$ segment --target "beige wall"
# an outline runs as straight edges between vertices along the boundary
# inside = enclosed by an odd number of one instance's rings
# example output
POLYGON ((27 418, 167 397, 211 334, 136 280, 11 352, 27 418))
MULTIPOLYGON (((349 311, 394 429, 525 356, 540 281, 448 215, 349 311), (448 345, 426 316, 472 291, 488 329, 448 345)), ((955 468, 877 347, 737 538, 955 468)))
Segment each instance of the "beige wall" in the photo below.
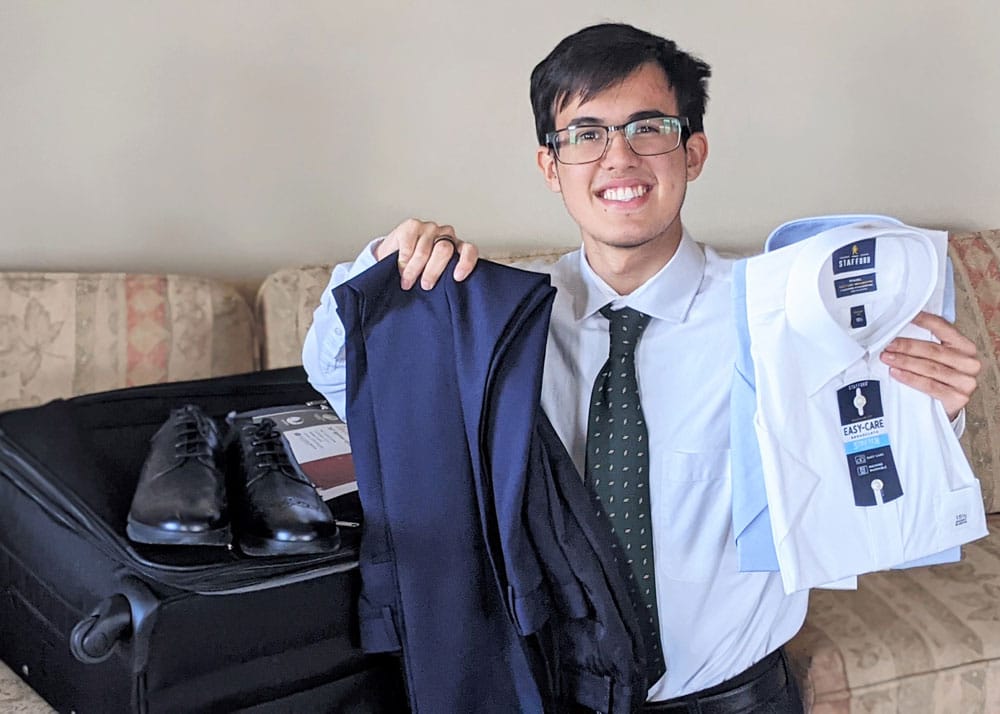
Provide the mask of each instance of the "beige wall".
POLYGON ((256 280, 277 266, 350 258, 364 241, 410 214, 455 222, 461 235, 490 248, 572 244, 575 230, 536 172, 527 79, 531 68, 562 36, 596 20, 623 20, 675 38, 715 67, 707 123, 712 150, 706 172, 689 190, 685 221, 700 239, 730 248, 758 246, 770 228, 789 218, 832 211, 880 211, 923 225, 963 229, 1000 228, 1000 4, 994 0, 931 3, 912 0, 756 1, 579 0, 292 2, 213 0, 84 1, 0 0, 0 268, 172 270, 256 280))

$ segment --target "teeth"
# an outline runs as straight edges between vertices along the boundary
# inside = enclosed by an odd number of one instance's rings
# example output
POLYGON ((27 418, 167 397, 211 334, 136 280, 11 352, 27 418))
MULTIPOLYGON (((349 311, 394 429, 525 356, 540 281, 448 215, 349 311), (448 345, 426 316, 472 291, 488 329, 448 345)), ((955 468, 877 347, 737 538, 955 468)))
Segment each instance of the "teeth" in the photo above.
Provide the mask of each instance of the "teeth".
POLYGON ((636 186, 634 187, 625 187, 611 188, 604 191, 601 195, 603 199, 608 200, 626 202, 642 196, 647 192, 646 186, 636 186))

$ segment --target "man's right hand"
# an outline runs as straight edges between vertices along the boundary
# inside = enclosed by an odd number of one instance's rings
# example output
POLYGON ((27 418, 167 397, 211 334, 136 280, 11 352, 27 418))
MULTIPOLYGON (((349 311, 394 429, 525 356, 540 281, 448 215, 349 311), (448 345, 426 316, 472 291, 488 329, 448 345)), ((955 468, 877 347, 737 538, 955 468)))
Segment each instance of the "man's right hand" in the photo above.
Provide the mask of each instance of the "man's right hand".
POLYGON ((458 252, 459 259, 453 274, 455 282, 461 282, 472 272, 478 260, 479 254, 476 246, 457 239, 453 226, 407 219, 390 232, 375 250, 375 256, 379 261, 397 250, 402 289, 409 290, 419 279, 421 287, 426 290, 433 288, 444 271, 453 252, 458 252))

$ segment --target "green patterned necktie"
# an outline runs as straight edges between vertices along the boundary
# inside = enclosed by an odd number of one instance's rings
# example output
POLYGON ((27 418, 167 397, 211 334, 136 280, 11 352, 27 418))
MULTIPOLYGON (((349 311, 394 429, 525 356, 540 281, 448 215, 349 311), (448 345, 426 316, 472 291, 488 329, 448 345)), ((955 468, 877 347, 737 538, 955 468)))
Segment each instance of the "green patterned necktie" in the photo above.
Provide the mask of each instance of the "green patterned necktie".
POLYGON ((636 347, 651 317, 630 308, 612 310, 608 304, 599 311, 609 321, 610 346, 608 359, 595 380, 590 405, 586 449, 586 478, 600 506, 598 515, 610 522, 616 558, 624 558, 628 566, 628 589, 639 620, 645 646, 648 685, 655 683, 666 671, 660 638, 654 574, 652 527, 649 502, 649 479, 648 435, 640 402, 634 358, 636 347))

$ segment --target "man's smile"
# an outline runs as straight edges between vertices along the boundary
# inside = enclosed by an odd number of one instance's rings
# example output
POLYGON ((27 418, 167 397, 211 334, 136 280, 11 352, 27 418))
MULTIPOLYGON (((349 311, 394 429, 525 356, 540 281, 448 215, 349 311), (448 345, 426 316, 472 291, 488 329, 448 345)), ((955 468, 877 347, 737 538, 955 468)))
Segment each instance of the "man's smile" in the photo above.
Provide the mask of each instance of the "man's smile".
POLYGON ((643 200, 651 188, 650 184, 631 182, 614 182, 601 187, 594 194, 604 202, 619 205, 627 204, 631 206, 636 206, 644 202, 643 200))

